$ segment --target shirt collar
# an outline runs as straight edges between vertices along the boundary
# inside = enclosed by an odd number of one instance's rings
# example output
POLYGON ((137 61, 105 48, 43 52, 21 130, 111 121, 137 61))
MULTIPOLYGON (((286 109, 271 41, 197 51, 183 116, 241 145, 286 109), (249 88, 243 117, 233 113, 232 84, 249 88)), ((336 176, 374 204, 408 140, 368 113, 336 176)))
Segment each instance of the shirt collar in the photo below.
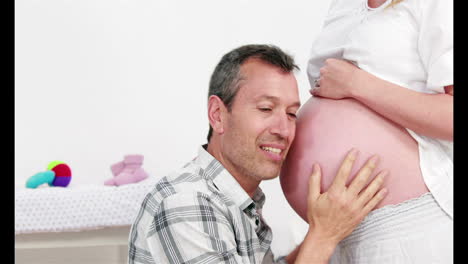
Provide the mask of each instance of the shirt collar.
POLYGON ((198 155, 194 162, 198 164, 204 171, 204 177, 211 180, 221 193, 226 196, 236 205, 242 210, 248 209, 261 209, 265 201, 265 196, 260 187, 258 187, 252 199, 240 185, 237 181, 223 166, 220 162, 213 157, 210 153, 206 151, 207 144, 199 147, 198 155))

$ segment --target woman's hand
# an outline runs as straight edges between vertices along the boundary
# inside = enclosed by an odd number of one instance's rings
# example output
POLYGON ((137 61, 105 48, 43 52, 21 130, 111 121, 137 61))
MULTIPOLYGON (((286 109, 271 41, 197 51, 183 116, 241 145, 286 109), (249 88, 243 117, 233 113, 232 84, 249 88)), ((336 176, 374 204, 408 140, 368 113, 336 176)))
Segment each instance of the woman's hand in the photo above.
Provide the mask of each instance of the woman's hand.
POLYGON ((312 95, 334 99, 344 99, 342 98, 352 97, 353 89, 354 87, 358 87, 364 83, 363 78, 365 78, 365 72, 350 62, 345 60, 330 58, 325 61, 324 65, 320 70, 320 77, 315 82, 315 86, 309 91, 312 95))
POLYGON ((316 81, 316 86, 309 91, 314 96, 335 99, 352 98, 362 103, 376 112, 403 127, 425 136, 449 141, 453 141, 453 85, 444 86, 445 93, 437 93, 435 94, 419 92, 382 79, 361 69, 348 61, 339 59, 330 58, 325 61, 324 67, 320 68, 320 76, 316 81))

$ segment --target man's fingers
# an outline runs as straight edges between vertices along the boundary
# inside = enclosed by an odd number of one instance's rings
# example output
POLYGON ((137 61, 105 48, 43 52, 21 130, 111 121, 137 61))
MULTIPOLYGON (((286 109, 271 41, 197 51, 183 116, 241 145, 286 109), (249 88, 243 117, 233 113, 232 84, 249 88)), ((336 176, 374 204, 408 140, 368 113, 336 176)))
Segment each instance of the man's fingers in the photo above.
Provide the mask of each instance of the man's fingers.
POLYGON ((354 148, 348 152, 348 153, 340 167, 336 176, 330 188, 337 187, 342 188, 340 187, 345 187, 346 182, 351 171, 358 154, 358 150, 354 148))
POLYGON ((376 154, 369 159, 366 163, 359 171, 356 176, 351 183, 348 190, 354 194, 357 194, 363 189, 372 173, 377 166, 379 159, 379 158, 376 154))
POLYGON ((358 199, 357 198, 358 203, 363 205, 368 204, 370 200, 374 198, 375 194, 378 192, 382 185, 383 185, 385 176, 388 174, 388 171, 383 171, 378 174, 366 188, 359 194, 358 199))
POLYGON ((312 173, 309 179, 309 198, 313 200, 315 200, 319 197, 320 193, 321 183, 321 172, 320 167, 318 164, 314 164, 312 173))
POLYGON ((388 192, 386 188, 383 188, 364 206, 362 213, 365 215, 366 215, 373 210, 378 203, 383 200, 387 193, 388 192))

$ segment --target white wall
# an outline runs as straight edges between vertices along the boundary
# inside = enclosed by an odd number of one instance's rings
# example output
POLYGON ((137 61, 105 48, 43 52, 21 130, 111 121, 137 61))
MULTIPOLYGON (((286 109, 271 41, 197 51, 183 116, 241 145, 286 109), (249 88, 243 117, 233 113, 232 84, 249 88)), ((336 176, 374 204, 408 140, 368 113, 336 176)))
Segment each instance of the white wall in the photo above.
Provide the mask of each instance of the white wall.
MULTIPOLYGON (((206 111, 208 82, 213 69, 223 54, 240 45, 252 43, 275 44, 294 56, 301 69, 297 76, 299 82, 301 102, 307 101, 309 85, 306 75, 306 63, 313 40, 320 31, 330 0, 321 1, 237 0, 176 0, 15 0, 15 184, 23 187, 28 177, 45 169, 48 163, 54 160, 64 161, 72 167, 73 177, 70 187, 82 184, 101 184, 112 175, 108 167, 127 154, 137 153, 145 155, 144 168, 151 174, 160 177, 195 157, 198 146, 205 143, 208 126, 206 111)), ((264 213, 275 233, 273 249, 280 253, 287 251, 302 239, 306 225, 287 205, 277 179, 261 184, 267 196, 264 213)))

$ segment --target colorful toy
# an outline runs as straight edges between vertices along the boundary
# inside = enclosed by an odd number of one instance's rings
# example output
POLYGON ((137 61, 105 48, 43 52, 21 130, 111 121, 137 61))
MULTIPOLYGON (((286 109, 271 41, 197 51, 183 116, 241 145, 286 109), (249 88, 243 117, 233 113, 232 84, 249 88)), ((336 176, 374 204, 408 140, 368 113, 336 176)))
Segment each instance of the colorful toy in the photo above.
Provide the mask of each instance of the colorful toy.
POLYGON ((36 188, 40 185, 47 183, 49 186, 66 187, 68 186, 71 180, 72 173, 70 167, 66 163, 59 161, 52 161, 47 167, 47 171, 37 173, 29 178, 26 183, 26 188, 36 188))

